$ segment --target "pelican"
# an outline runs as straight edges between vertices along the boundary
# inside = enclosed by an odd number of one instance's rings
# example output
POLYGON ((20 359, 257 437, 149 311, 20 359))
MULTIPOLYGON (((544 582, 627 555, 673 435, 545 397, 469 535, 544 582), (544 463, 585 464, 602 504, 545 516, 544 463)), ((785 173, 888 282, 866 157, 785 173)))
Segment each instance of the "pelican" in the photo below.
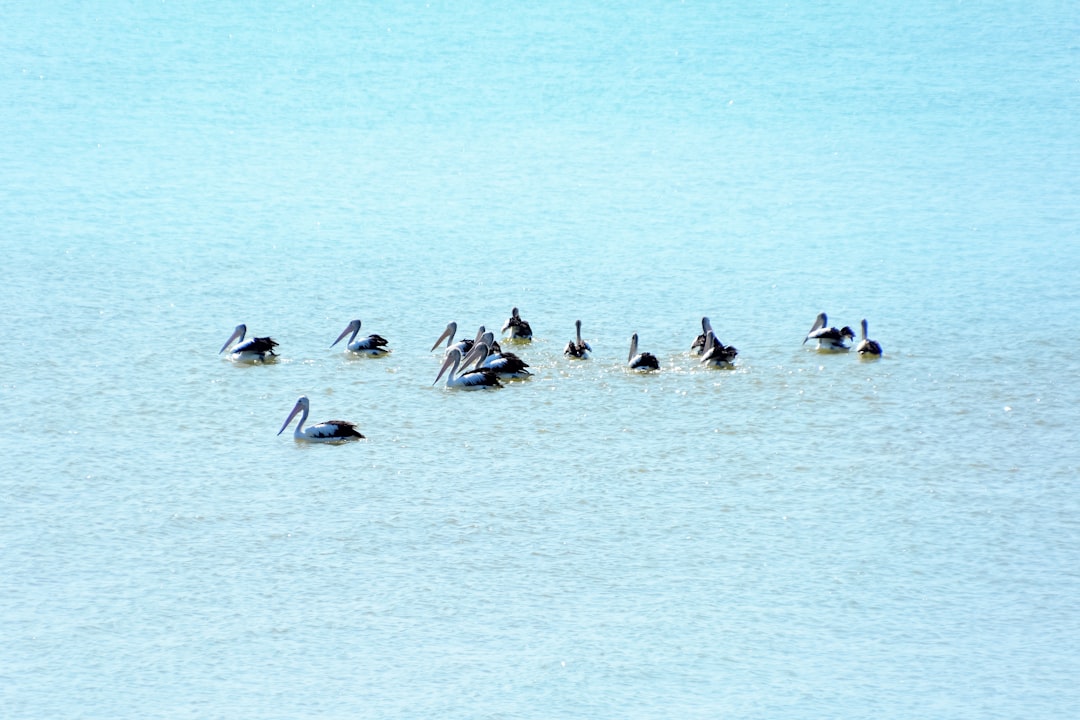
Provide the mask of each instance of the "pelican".
POLYGON ((711 323, 708 317, 702 317, 701 323, 702 325, 702 333, 696 337, 691 346, 691 351, 697 355, 702 355, 707 348, 706 345, 706 341, 707 335, 712 329, 711 323))
POLYGON ((574 358, 583 359, 587 359, 592 350, 588 343, 581 338, 581 320, 575 320, 576 332, 576 341, 570 341, 564 350, 564 355, 574 358))
POLYGON ((804 340, 803 345, 808 340, 817 340, 817 350, 826 350, 847 351, 850 347, 844 344, 845 339, 854 340, 854 331, 846 325, 838 331, 835 327, 827 327, 828 322, 826 313, 822 312, 817 317, 812 327, 804 340))
POLYGON ((447 348, 444 358, 449 356, 451 350, 456 347, 460 350, 463 356, 467 353, 486 331, 484 326, 480 326, 475 340, 467 339, 463 339, 454 344, 453 340, 458 328, 457 323, 453 321, 448 324, 431 349, 433 352, 445 339, 447 348))
POLYGON ((458 388, 470 390, 503 387, 494 372, 489 370, 477 370, 467 371, 458 376, 457 371, 462 362, 463 356, 460 349, 454 347, 449 350, 437 377, 433 383, 434 386, 448 370, 446 388, 458 388))
POLYGON ((379 335, 371 334, 362 339, 356 339, 361 327, 361 320, 357 319, 350 322, 330 347, 335 345, 351 333, 349 340, 346 347, 349 352, 374 357, 382 356, 392 351, 386 347, 388 341, 379 335))
POLYGON ((875 340, 868 339, 867 332, 867 321, 864 317, 861 322, 861 339, 856 348, 857 352, 861 355, 880 356, 882 353, 881 345, 875 340))
POLYGON ((503 333, 509 330, 511 340, 531 341, 532 337, 532 332, 531 327, 527 321, 520 319, 518 307, 513 307, 511 316, 502 328, 503 333))
POLYGON ((462 361, 462 367, 466 367, 475 360, 477 370, 488 370, 494 373, 498 378, 524 378, 533 375, 528 369, 529 365, 514 353, 491 353, 492 333, 487 332, 480 341, 475 344, 472 349, 462 361))
POLYGON ((232 361, 253 362, 264 362, 269 358, 278 356, 272 349, 279 344, 270 337, 257 337, 244 341, 247 329, 245 324, 239 324, 235 329, 232 334, 222 347, 218 354, 224 353, 226 349, 230 349, 228 357, 232 361), (232 345, 235 340, 236 344, 232 345))
POLYGON ((711 327, 706 334, 705 347, 700 362, 709 366, 717 368, 727 368, 731 367, 732 362, 738 353, 737 349, 733 346, 724 346, 716 337, 711 327))
POLYGON ((628 358, 628 364, 631 369, 643 371, 655 370, 659 370, 659 362, 655 356, 647 352, 637 354, 638 342, 638 333, 632 334, 630 350, 628 358))
POLYGON ((343 442, 365 438, 362 434, 357 431, 353 423, 339 420, 332 420, 314 425, 305 429, 304 425, 309 415, 309 399, 305 396, 301 396, 297 401, 278 434, 279 435, 285 430, 298 413, 302 413, 293 434, 295 440, 311 442, 343 442))

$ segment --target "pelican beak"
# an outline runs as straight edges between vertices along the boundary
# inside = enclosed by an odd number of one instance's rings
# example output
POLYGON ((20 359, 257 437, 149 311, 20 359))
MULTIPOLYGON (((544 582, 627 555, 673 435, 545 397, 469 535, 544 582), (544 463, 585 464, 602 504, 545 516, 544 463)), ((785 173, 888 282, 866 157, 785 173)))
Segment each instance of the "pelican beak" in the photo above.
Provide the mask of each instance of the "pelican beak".
POLYGON ((219 351, 219 355, 223 352, 236 340, 243 337, 246 331, 245 327, 242 325, 236 328, 219 351))
POLYGON ((443 363, 441 368, 435 380, 432 384, 433 386, 437 384, 443 375, 452 364, 452 358, 447 358, 443 363))
POLYGON ((430 351, 434 351, 443 341, 453 337, 456 332, 456 323, 452 322, 446 326, 446 328, 432 347, 430 351))
POLYGON ((301 410, 301 403, 297 401, 297 403, 292 410, 281 428, 277 434, 279 435, 287 428, 294 418, 301 410))
POLYGON ((331 348, 339 342, 353 331, 353 326, 350 322, 350 325, 344 330, 342 332, 335 341, 331 344, 331 348))
POLYGON ((637 348, 638 344, 638 336, 635 332, 631 339, 631 345, 629 354, 627 362, 629 363, 633 358, 636 353, 637 348))

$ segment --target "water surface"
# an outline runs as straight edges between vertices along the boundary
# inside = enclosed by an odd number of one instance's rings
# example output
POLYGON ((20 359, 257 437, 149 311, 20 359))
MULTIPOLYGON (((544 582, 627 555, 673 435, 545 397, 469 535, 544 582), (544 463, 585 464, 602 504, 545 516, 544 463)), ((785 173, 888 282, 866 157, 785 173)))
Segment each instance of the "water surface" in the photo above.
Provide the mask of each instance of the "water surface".
POLYGON ((1080 532, 1075 495, 1078 380, 1077 13, 1059 3, 868 7, 846 2, 729 8, 691 2, 500 7, 471 3, 352 8, 294 2, 272 9, 232 3, 11 7, 0 72, 6 142, 0 153, 4 261, 3 472, 0 694, 10 717, 1065 717, 1077 703, 1080 532), (536 375, 495 393, 455 393, 432 385, 441 358, 428 350, 447 322, 498 329, 515 305, 535 327, 535 342, 515 348, 536 375), (314 419, 352 419, 368 439, 339 447, 299 445, 277 431, 298 394, 310 396, 314 419), (874 362, 799 345, 821 310, 838 326, 867 318, 886 355, 874 362), (238 322, 281 343, 278 362, 238 367, 215 353, 238 322), (733 371, 704 370, 688 351, 704 314, 740 355, 733 371), (352 359, 328 345, 351 318, 392 341, 388 358, 352 359), (634 331, 663 368, 641 377, 623 367, 634 331), (562 357, 577 318, 596 353, 584 363, 562 357))

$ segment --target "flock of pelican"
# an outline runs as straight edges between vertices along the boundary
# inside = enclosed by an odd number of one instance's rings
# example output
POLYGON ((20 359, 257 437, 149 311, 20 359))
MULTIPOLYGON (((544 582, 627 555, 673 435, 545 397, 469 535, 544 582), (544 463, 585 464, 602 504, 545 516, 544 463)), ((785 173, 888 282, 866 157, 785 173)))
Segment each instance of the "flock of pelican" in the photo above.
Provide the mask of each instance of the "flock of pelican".
MULTIPOLYGON (((458 330, 457 322, 450 322, 431 348, 432 353, 445 342, 443 361, 433 385, 445 377, 446 388, 471 390, 503 388, 503 380, 528 378, 531 374, 528 363, 512 352, 504 352, 492 332, 481 326, 474 338, 453 342, 458 330)), ((300 415, 292 436, 297 440, 311 442, 344 442, 364 438, 352 422, 332 420, 306 427, 311 401, 301 395, 279 431, 278 436, 300 415)), ((269 337, 254 337, 246 340, 247 328, 242 324, 237 326, 219 352, 227 354, 229 360, 244 363, 265 363, 278 356, 273 350, 279 344, 269 337)), ((707 316, 701 319, 702 331, 691 344, 691 352, 699 356, 703 367, 730 368, 738 354, 736 347, 723 344, 718 338, 707 316)), ((848 325, 840 329, 829 327, 826 312, 818 315, 803 342, 815 341, 817 350, 823 352, 847 352, 850 348, 845 341, 854 341, 854 332, 848 325)), ((350 322, 329 347, 333 347, 347 337, 346 353, 378 358, 391 352, 386 339, 376 334, 359 337, 362 322, 358 319, 350 322)), ((647 372, 660 370, 659 360, 651 352, 638 352, 639 338, 635 332, 631 337, 627 365, 631 370, 647 372)), ((530 343, 533 336, 530 324, 521 318, 515 306, 501 330, 509 341, 521 344, 530 343)), ((575 359, 588 359, 593 349, 581 336, 581 321, 577 319, 575 338, 566 345, 563 355, 575 359)), ((860 356, 874 357, 882 355, 881 345, 867 336, 867 319, 861 321, 861 338, 855 349, 860 356)))

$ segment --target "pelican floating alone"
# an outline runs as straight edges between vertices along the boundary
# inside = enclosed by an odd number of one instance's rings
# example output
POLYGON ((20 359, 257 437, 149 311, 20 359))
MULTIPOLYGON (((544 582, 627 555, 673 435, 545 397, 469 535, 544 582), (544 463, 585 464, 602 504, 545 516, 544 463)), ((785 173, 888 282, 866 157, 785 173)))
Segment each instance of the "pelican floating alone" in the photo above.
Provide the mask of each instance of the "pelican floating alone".
POLYGON ((808 340, 817 340, 817 350, 847 351, 850 347, 844 344, 845 339, 854 340, 854 332, 850 327, 846 326, 838 330, 834 327, 827 327, 828 322, 826 313, 822 312, 817 317, 812 327, 803 342, 804 345, 808 340))
POLYGON ((300 396, 278 434, 279 435, 285 430, 298 413, 302 413, 293 434, 294 438, 299 441, 314 442, 341 442, 362 439, 363 435, 357 431, 353 423, 339 420, 332 420, 314 425, 308 428, 303 428, 309 413, 309 399, 305 396, 300 396))
POLYGON ((575 320, 576 334, 576 340, 569 342, 564 350, 564 355, 574 358, 583 359, 587 359, 592 350, 588 343, 581 338, 581 320, 575 320))
POLYGON ((861 339, 856 348, 857 352, 861 355, 880 356, 882 353, 881 345, 875 340, 868 339, 867 322, 866 318, 861 320, 861 339))
POLYGON ((643 371, 655 370, 659 370, 659 363, 656 357, 652 354, 647 352, 637 353, 639 337, 637 333, 633 333, 631 340, 630 350, 628 358, 628 364, 631 369, 643 371))
POLYGON ((268 358, 277 357, 273 349, 279 344, 269 337, 256 337, 245 341, 247 328, 245 324, 239 324, 234 330, 232 334, 222 347, 219 354, 229 349, 228 358, 233 361, 248 362, 265 362, 268 358))
POLYGON ((502 329, 503 333, 509 331, 509 339, 513 340, 528 341, 532 339, 532 332, 531 327, 527 321, 520 318, 518 307, 513 307, 511 317, 507 320, 502 329))
POLYGON ((386 347, 388 341, 380 335, 372 334, 360 339, 356 339, 361 327, 361 319, 352 320, 330 347, 335 345, 351 333, 349 340, 346 347, 349 352, 374 357, 383 356, 392 351, 386 347))

